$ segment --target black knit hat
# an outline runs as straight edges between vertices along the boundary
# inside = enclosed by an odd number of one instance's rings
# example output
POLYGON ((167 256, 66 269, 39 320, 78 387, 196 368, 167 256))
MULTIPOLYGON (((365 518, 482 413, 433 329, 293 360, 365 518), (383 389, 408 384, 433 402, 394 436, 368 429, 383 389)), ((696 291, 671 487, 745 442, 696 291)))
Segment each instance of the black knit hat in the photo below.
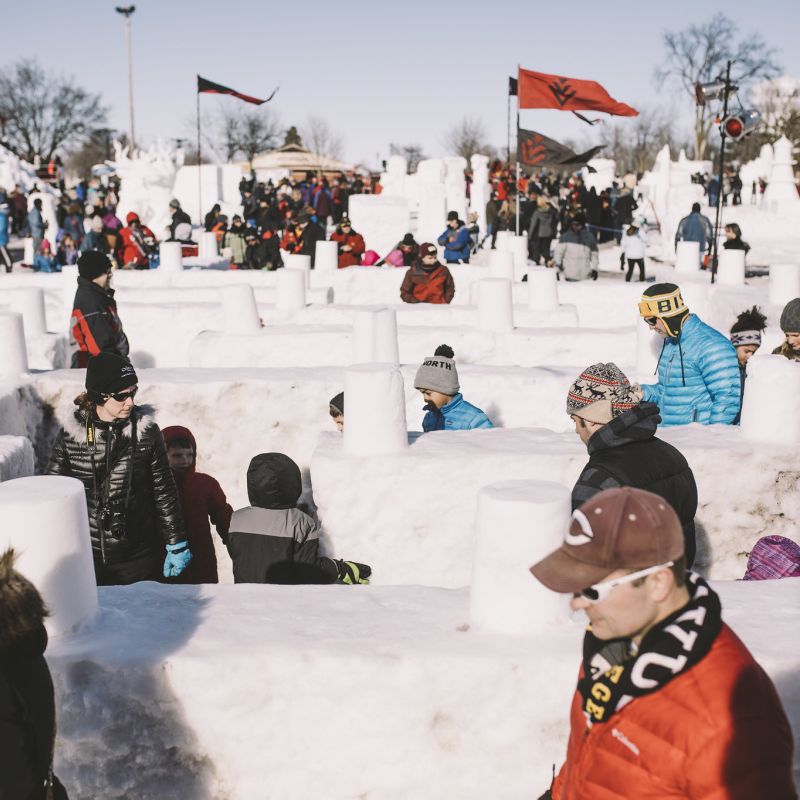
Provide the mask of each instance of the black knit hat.
POLYGON ((335 416, 344 415, 344 393, 340 392, 329 401, 330 411, 333 416, 333 411, 339 412, 335 416))
POLYGON ((450 221, 458 221, 459 217, 457 211, 452 210, 448 212, 447 219, 448 223, 450 221))
POLYGON ((415 239, 411 233, 406 233, 400 243, 401 245, 409 247, 413 247, 416 243, 415 239))
POLYGON ((122 391, 138 383, 138 379, 133 367, 128 359, 115 353, 105 351, 101 351, 98 355, 89 359, 87 367, 86 380, 86 393, 91 400, 97 403, 102 403, 107 395, 122 391))
POLYGON ((111 263, 106 255, 98 251, 87 251, 81 254, 77 262, 78 270, 80 276, 88 280, 93 280, 107 273, 112 267, 111 263))

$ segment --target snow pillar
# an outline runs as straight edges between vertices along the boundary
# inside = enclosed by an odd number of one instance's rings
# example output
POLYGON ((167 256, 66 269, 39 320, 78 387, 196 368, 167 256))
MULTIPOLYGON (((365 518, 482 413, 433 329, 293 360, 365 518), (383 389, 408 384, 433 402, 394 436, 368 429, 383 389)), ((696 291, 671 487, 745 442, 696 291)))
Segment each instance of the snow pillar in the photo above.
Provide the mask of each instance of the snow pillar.
POLYGON ((28 362, 22 315, 17 312, 0 312, 0 376, 7 378, 17 378, 28 371, 28 362))
POLYGON ((517 272, 522 275, 527 266, 528 258, 528 237, 524 235, 514 236, 508 240, 509 244, 508 248, 513 255, 514 267, 517 272))
POLYGON ((285 267, 304 271, 305 275, 306 287, 309 288, 310 284, 311 257, 307 255, 297 254, 288 254, 284 260, 285 262, 285 267))
POLYGON ((677 273, 695 273, 699 271, 700 267, 700 248, 699 243, 690 241, 681 241, 677 244, 675 268, 677 273))
POLYGON ((200 235, 198 250, 198 254, 201 259, 211 260, 215 260, 219 257, 217 235, 213 232, 203 231, 200 235))
POLYGON ((510 480, 491 484, 480 489, 477 500, 476 545, 470 595, 470 621, 473 626, 509 634, 530 635, 569 619, 569 597, 548 590, 530 574, 530 567, 560 547, 569 523, 571 508, 570 491, 566 486, 548 481, 510 480))
POLYGON ((512 231, 498 231, 496 238, 495 246, 497 250, 510 250, 511 246, 510 241, 516 234, 512 231))
POLYGON ((180 242, 168 242, 162 242, 159 246, 159 270, 163 273, 174 273, 183 271, 182 252, 182 246, 180 242))
POLYGON ((32 237, 26 237, 23 243, 24 247, 23 258, 23 263, 27 264, 32 266, 35 256, 33 241, 32 237))
POLYGON ((796 448, 800 443, 800 364, 779 355, 758 355, 747 362, 747 374, 741 418, 741 430, 745 439, 761 444, 779 445, 796 448))
POLYGON ((261 330, 261 323, 252 287, 248 283, 223 287, 221 292, 223 308, 224 330, 228 333, 253 333, 261 330))
POLYGON ((394 309, 381 308, 379 309, 360 309, 354 312, 353 323, 353 363, 364 363, 379 362, 391 364, 399 364, 399 355, 396 316, 394 309))
POLYGON ((488 331, 505 332, 513 330, 512 282, 508 279, 493 278, 479 280, 478 285, 478 328, 488 331))
POLYGON ((559 302, 557 284, 557 272, 554 268, 534 267, 527 270, 528 282, 528 305, 531 310, 540 311, 554 311, 558 309, 559 302))
POLYGON ((347 401, 344 431, 344 449, 347 454, 353 456, 372 456, 403 452, 408 445, 403 378, 398 366, 388 364, 359 364, 345 369, 345 394, 347 401))
POLYGON ((338 268, 338 243, 333 241, 323 241, 321 240, 316 243, 315 262, 315 270, 318 272, 324 272, 335 273, 338 268))
POLYGON ((62 300, 65 313, 65 330, 70 327, 69 323, 74 305, 74 300, 77 289, 77 281, 79 274, 77 265, 63 266, 60 275, 62 290, 62 300))
POLYGON ((27 337, 39 336, 47 333, 44 294, 43 289, 36 287, 13 289, 10 293, 10 310, 21 314, 23 318, 24 330, 27 337))
POLYGON ((4 521, 0 533, 0 551, 12 545, 19 556, 15 567, 38 588, 51 614, 44 622, 49 635, 54 637, 68 633, 81 623, 91 622, 97 610, 97 595, 84 486, 77 479, 60 476, 35 476, 16 479, 0 483, 0 515, 4 521))
POLYGON ((496 278, 503 278, 513 280, 514 274, 514 257, 513 252, 497 249, 490 252, 489 264, 491 277, 496 278))
POLYGON ((800 296, 800 264, 785 264, 771 264, 769 274, 769 300, 770 304, 783 307, 791 300, 800 296))
POLYGON ((639 382, 656 382, 655 373, 658 360, 664 340, 639 317, 636 323, 636 376, 639 382))
POLYGON ((719 261, 717 274, 717 278, 720 285, 739 286, 743 286, 745 282, 745 252, 742 250, 723 250, 719 254, 719 261))
POLYGON ((294 268, 283 268, 276 271, 276 305, 279 310, 288 311, 295 311, 306 307, 306 273, 302 270, 294 268))

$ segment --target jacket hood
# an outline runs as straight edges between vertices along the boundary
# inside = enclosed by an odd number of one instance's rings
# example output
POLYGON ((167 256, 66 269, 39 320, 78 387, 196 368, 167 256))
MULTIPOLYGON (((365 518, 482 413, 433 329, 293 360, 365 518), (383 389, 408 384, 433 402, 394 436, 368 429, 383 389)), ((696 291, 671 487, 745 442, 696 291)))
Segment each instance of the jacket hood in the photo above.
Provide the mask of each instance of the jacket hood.
POLYGON ((183 426, 169 426, 162 429, 162 435, 167 449, 169 449, 170 445, 177 440, 188 440, 191 444, 192 449, 195 455, 195 459, 189 468, 185 470, 181 473, 177 473, 173 470, 174 475, 192 473, 196 471, 196 462, 197 448, 196 441, 191 431, 187 428, 183 426))
MULTIPOLYGON (((0 554, 0 655, 9 647, 18 647, 23 640, 34 648, 30 655, 37 655, 43 653, 46 640, 40 643, 40 631, 44 633, 43 622, 48 613, 42 598, 35 586, 30 581, 14 568, 15 554, 11 548, 0 554)), ((27 652, 29 647, 22 647, 27 652)))
MULTIPOLYGON (((54 415, 56 420, 74 441, 85 441, 86 435, 86 418, 84 412, 75 406, 72 400, 63 400, 55 406, 54 415)), ((155 423, 154 415, 156 410, 149 404, 135 405, 130 418, 136 417, 137 425, 137 431, 140 433, 155 423)), ((130 439, 131 431, 131 424, 125 424, 121 426, 121 435, 130 439)), ((101 428, 105 427, 103 422, 96 427, 101 428)))
POLYGON ((252 506, 271 509, 286 509, 295 507, 302 493, 302 479, 300 469, 292 459, 281 453, 266 453, 258 455, 251 460, 247 473, 248 498, 252 506))
POLYGON ((602 450, 626 445, 635 442, 647 441, 654 438, 658 425, 661 421, 660 410, 656 403, 643 402, 626 411, 598 430, 588 441, 587 448, 589 455, 602 450))

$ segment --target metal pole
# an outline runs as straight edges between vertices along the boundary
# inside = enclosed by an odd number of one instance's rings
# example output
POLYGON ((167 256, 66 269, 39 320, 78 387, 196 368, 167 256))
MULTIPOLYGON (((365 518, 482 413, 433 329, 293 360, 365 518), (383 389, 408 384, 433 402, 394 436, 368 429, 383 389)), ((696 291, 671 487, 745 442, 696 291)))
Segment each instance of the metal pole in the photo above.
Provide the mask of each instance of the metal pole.
MULTIPOLYGON (((516 174, 515 184, 516 194, 516 218, 515 223, 516 235, 519 236, 520 218, 520 175, 519 146, 517 143, 516 174)), ((517 139, 519 139, 519 110, 517 113, 517 123, 516 127, 517 131, 517 139)))
POLYGON ((507 163, 510 168, 510 160, 511 138, 511 96, 509 92, 507 100, 507 163))
MULTIPOLYGON (((718 244, 723 192, 724 155, 725 151, 726 135, 724 125, 720 131, 721 137, 718 172, 718 189, 711 255, 711 284, 715 283, 718 265, 718 244)), ((723 95, 723 104, 722 121, 727 117, 728 101, 730 88, 730 73, 732 61, 728 60, 727 65, 725 87, 723 95)))
POLYGON ((128 70, 129 109, 129 128, 130 150, 132 154, 135 147, 134 120, 133 88, 132 65, 131 27, 130 13, 125 15, 125 30, 127 50, 128 70))
POLYGON ((202 175, 201 177, 202 165, 201 136, 200 96, 199 86, 196 95, 197 100, 196 103, 197 107, 196 111, 197 115, 197 128, 198 174, 198 218, 201 223, 203 219, 202 208, 202 175))

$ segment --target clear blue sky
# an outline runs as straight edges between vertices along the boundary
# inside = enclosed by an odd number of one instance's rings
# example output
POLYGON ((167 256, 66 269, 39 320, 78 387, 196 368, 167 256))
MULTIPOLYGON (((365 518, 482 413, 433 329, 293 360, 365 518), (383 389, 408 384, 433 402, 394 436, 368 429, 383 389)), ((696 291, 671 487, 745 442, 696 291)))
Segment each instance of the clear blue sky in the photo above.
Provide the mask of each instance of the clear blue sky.
MULTIPOLYGON (((506 139, 506 81, 519 64, 527 68, 600 81, 615 98, 633 105, 679 103, 683 114, 689 114, 688 102, 654 90, 653 69, 663 59, 662 32, 705 20, 719 10, 736 20, 743 32, 757 30, 776 47, 785 72, 800 77, 800 3, 783 0, 733 0, 724 4, 682 0, 630 3, 566 2, 451 2, 412 0, 391 3, 360 0, 219 3, 206 0, 133 0, 134 91, 137 140, 192 135, 196 73, 249 94, 266 96, 278 83, 281 88, 271 106, 284 125, 300 125, 311 113, 323 118, 343 137, 347 159, 374 164, 388 154, 389 143, 421 143, 427 155, 441 155, 443 131, 466 114, 482 119, 493 143, 501 147, 506 139)), ((68 3, 49 1, 36 3, 4 2, 1 66, 21 57, 35 56, 45 67, 73 76, 80 85, 100 94, 110 109, 110 125, 127 130, 127 87, 122 18, 108 0, 78 0, 68 3)), ((589 128, 570 114, 555 111, 524 111, 521 124, 558 138, 581 138, 589 128)), ((241 102, 232 98, 202 95, 203 109, 241 102)))

